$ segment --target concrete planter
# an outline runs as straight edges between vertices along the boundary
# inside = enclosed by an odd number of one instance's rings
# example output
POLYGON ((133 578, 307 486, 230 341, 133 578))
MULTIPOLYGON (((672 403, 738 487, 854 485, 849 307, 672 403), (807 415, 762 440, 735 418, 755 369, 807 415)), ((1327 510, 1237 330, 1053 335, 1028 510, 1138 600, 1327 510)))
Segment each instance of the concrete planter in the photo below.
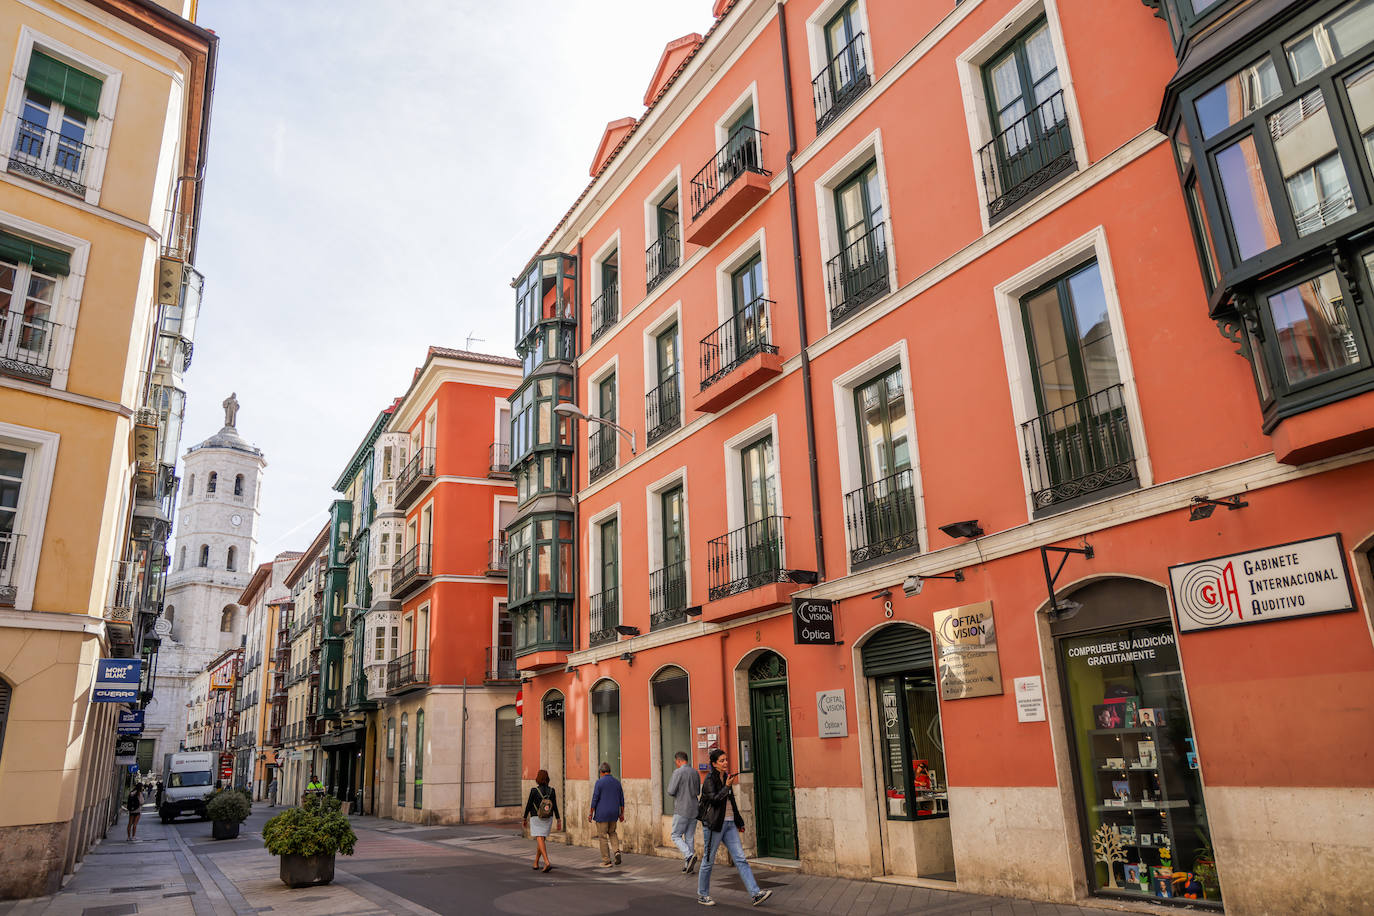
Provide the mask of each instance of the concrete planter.
POLYGON ((212 821, 212 836, 214 840, 234 839, 238 838, 241 824, 236 821, 218 821, 212 821))
POLYGON ((335 855, 331 854, 310 856, 290 854, 280 856, 280 879, 287 887, 296 888, 327 884, 331 883, 334 877, 335 855))

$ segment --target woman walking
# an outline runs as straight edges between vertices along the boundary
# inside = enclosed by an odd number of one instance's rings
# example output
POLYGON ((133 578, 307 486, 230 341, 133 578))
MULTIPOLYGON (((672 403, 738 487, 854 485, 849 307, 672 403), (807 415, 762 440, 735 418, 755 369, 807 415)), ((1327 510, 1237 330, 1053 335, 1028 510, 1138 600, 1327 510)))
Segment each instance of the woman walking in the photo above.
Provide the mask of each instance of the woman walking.
POLYGON ((142 788, 138 782, 134 782, 124 804, 127 811, 127 842, 132 843, 139 842, 136 837, 136 831, 141 815, 141 809, 144 803, 142 788))
POLYGON ((724 842, 755 907, 761 904, 772 895, 772 891, 760 889, 746 858, 740 836, 745 822, 737 810, 732 787, 738 783, 738 774, 729 774, 727 753, 721 748, 710 750, 709 758, 711 769, 701 789, 700 812, 704 837, 704 849, 698 876, 698 903, 707 906, 715 906, 715 901, 709 896, 711 875, 717 850, 724 842))
POLYGON ((556 797, 556 791, 549 785, 550 777, 546 770, 540 769, 536 776, 536 785, 531 789, 523 814, 524 823, 529 828, 530 836, 536 839, 537 847, 533 868, 539 871, 541 858, 545 861, 542 869, 545 873, 551 871, 553 867, 547 851, 547 839, 556 820, 558 833, 563 831, 563 824, 556 797))

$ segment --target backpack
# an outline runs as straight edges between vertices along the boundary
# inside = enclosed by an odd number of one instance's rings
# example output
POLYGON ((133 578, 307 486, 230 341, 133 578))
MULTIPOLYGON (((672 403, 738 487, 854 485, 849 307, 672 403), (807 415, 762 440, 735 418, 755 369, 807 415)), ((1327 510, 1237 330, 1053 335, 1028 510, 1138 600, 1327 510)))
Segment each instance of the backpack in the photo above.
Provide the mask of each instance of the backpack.
POLYGON ((547 819, 552 817, 554 813, 554 806, 551 794, 547 794, 541 789, 537 789, 541 799, 536 808, 536 816, 542 819, 547 819))
POLYGON ((126 810, 132 813, 141 810, 141 797, 137 789, 131 791, 126 799, 126 810))

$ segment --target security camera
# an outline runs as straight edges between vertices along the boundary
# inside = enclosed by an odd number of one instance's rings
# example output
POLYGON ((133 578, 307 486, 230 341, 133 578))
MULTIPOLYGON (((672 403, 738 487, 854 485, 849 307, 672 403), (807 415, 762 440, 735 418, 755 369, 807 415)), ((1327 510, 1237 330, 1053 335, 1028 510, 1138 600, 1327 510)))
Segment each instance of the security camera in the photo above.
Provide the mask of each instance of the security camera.
POLYGON ((903 588, 904 594, 908 597, 919 596, 923 590, 924 582, 921 576, 913 575, 907 577, 903 583, 903 588))

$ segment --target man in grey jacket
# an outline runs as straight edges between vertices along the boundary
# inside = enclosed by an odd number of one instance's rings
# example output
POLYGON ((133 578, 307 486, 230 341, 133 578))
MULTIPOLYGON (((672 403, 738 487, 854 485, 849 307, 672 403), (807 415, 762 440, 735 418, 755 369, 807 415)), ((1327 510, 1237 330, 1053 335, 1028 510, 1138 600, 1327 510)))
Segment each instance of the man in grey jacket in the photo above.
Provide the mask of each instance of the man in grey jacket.
POLYGON ((700 789, 700 780, 696 770, 689 765, 689 757, 686 752, 680 751, 675 754, 677 767, 670 780, 667 793, 674 798, 674 813, 671 831, 671 839, 684 856, 683 872, 690 874, 697 863, 698 856, 695 851, 695 839, 700 789))

